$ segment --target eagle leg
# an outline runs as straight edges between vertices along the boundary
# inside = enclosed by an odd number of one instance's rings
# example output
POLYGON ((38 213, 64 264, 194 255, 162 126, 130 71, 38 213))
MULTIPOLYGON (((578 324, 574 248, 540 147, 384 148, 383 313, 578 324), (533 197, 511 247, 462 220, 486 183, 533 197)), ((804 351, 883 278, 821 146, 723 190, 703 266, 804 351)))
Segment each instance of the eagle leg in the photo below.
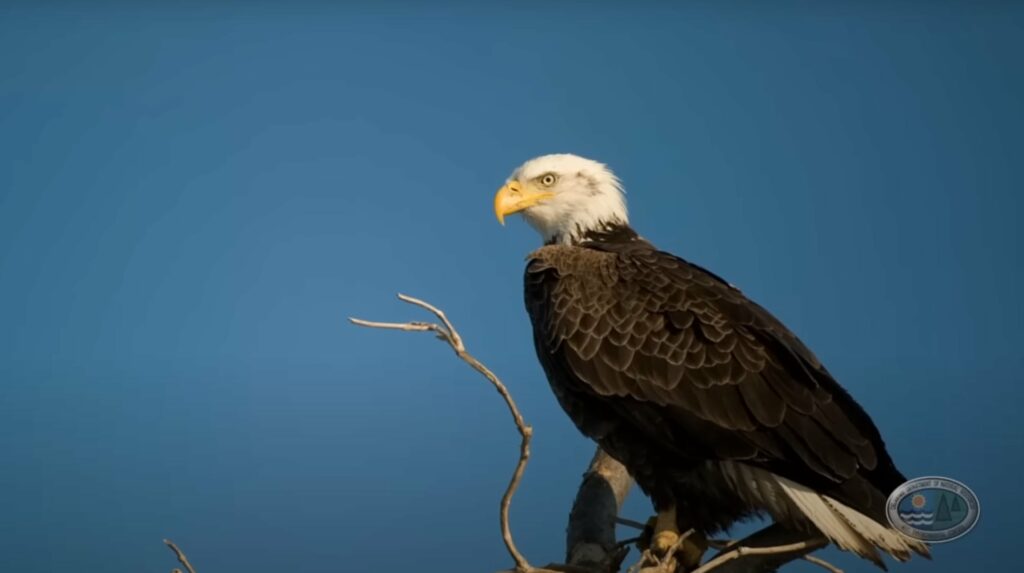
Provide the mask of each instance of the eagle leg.
POLYGON ((651 542, 651 550, 657 555, 661 556, 666 554, 678 541, 680 533, 678 529, 676 510, 675 504, 661 510, 654 518, 654 530, 651 542))
POLYGON ((645 536, 648 542, 641 545, 641 549, 648 549, 656 560, 662 559, 676 546, 673 556, 675 562, 682 564, 684 570, 689 570, 698 566, 708 548, 707 540, 705 536, 699 532, 691 530, 685 535, 681 534, 676 508, 674 504, 662 510, 648 520, 645 536))

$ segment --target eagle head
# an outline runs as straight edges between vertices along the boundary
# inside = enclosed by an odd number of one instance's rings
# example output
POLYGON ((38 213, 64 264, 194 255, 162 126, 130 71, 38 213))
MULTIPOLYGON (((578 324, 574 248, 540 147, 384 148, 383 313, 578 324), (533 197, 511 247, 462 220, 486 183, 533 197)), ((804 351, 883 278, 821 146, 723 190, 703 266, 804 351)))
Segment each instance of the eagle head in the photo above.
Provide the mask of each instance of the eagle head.
POLYGON ((623 188, 618 178, 603 163, 570 154, 552 154, 531 159, 515 170, 495 197, 495 214, 503 225, 505 216, 518 213, 541 234, 546 243, 574 243, 587 233, 629 223, 623 188))

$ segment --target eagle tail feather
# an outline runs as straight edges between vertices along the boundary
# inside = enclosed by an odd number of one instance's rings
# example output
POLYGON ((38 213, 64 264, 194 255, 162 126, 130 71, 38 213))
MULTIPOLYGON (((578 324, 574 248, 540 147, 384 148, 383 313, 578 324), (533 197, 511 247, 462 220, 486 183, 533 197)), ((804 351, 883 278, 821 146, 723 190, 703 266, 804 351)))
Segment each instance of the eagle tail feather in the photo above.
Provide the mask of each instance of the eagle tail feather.
POLYGON ((884 570, 886 568, 879 556, 876 547, 900 561, 908 561, 912 551, 926 557, 930 557, 927 545, 922 542, 909 538, 893 528, 884 525, 832 498, 815 492, 809 488, 787 479, 774 475, 775 480, 793 503, 799 508, 800 512, 841 549, 851 551, 873 562, 884 570))

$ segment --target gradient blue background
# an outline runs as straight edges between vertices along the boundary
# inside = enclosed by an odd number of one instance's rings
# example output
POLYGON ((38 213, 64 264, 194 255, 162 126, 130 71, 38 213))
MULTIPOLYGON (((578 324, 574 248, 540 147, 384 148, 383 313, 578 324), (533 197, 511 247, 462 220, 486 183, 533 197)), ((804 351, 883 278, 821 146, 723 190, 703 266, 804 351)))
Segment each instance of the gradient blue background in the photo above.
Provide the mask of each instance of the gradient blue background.
MULTIPOLYGON (((536 364, 520 293, 523 258, 538 240, 520 220, 499 228, 491 211, 492 194, 514 167, 534 155, 568 150, 608 162, 627 183, 634 225, 655 243, 721 273, 792 326, 873 415, 905 474, 954 476, 976 489, 984 512, 973 533, 898 571, 967 571, 1018 564, 1024 432, 1020 418, 1024 271, 1021 253, 1024 13, 1020 3, 805 3, 614 7, 523 3, 503 8, 437 3, 430 7, 386 2, 377 5, 161 4, 3 4, 0 20, 0 571, 168 571, 174 563, 161 538, 179 541, 202 571, 493 571, 509 564, 497 530, 497 501, 515 461, 517 440, 503 405, 487 384, 428 336, 360 330, 344 322, 349 315, 390 321, 425 318, 392 298, 400 290, 445 307, 478 357, 504 377, 536 431, 535 454, 512 512, 520 548, 537 564, 561 558, 566 515, 580 475, 593 450, 560 412, 536 364)), ((871 571, 869 564, 831 550, 827 556, 849 571, 871 571)), ((643 520, 650 506, 634 492, 625 514, 643 520)))

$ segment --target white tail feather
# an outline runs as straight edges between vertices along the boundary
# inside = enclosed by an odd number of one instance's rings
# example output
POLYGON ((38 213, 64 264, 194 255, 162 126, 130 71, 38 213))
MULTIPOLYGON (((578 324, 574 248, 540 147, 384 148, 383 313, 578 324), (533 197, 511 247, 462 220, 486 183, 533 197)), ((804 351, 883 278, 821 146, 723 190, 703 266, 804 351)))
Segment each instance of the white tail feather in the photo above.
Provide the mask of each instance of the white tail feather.
POLYGON ((898 531, 876 521, 830 497, 819 494, 808 488, 779 476, 773 476, 783 490, 809 520, 824 534, 843 549, 849 550, 873 561, 880 562, 876 549, 880 549, 900 561, 909 560, 911 550, 923 555, 928 555, 928 548, 924 543, 909 538, 898 531))
POLYGON ((799 509, 803 516, 809 520, 827 537, 842 549, 851 551, 876 563, 882 561, 873 544, 849 525, 848 521, 844 520, 824 501, 824 497, 804 486, 778 476, 773 476, 777 482, 790 499, 799 509))
POLYGON ((818 493, 807 487, 762 469, 736 462, 719 462, 719 468, 738 494, 751 504, 765 508, 777 521, 794 526, 810 523, 839 547, 868 559, 884 568, 878 549, 901 561, 909 560, 911 550, 927 557, 929 553, 927 545, 919 541, 909 538, 886 524, 880 523, 830 497, 818 493))
POLYGON ((922 542, 907 537, 896 530, 879 524, 874 520, 828 496, 821 496, 824 501, 837 513, 856 531, 876 546, 901 561, 909 560, 911 550, 923 555, 929 555, 927 545, 922 542))

